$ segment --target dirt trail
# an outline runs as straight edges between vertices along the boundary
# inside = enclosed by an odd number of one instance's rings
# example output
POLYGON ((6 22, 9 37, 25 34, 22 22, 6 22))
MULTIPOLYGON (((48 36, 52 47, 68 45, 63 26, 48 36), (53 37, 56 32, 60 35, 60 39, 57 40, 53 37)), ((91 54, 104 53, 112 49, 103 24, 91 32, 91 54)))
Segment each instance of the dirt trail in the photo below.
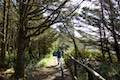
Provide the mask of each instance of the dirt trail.
POLYGON ((64 78, 62 78, 60 66, 56 65, 56 63, 54 62, 50 62, 50 64, 45 68, 40 68, 38 69, 33 71, 33 79, 31 80, 72 80, 69 72, 68 69, 65 68, 65 65, 63 70, 64 74, 64 78))

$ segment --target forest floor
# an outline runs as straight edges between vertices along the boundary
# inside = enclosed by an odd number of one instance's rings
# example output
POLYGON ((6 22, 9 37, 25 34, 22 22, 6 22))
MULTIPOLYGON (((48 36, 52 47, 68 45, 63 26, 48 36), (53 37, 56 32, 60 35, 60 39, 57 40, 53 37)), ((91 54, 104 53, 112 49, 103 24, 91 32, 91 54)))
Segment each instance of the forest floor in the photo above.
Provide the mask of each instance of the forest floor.
MULTIPOLYGON (((57 62, 55 58, 51 59, 53 60, 47 60, 48 64, 46 66, 42 67, 35 68, 35 69, 28 73, 29 74, 31 74, 27 76, 27 80, 72 80, 71 76, 69 71, 66 67, 63 60, 62 61, 63 76, 65 77, 62 77, 62 73, 60 65, 57 65, 57 62)), ((11 80, 10 77, 13 73, 14 75, 14 69, 13 68, 9 68, 11 69, 7 69, 6 71, 0 73, 0 80, 9 80, 10 79, 11 80), (6 74, 11 73, 9 77, 9 75, 2 75, 2 74, 6 73, 4 74, 8 73, 6 74)))
POLYGON ((64 78, 62 78, 62 74, 60 66, 58 65, 57 64, 56 60, 55 59, 51 61, 49 61, 49 64, 45 67, 39 68, 33 71, 32 74, 33 78, 31 79, 36 80, 72 80, 68 69, 66 67, 64 63, 65 62, 61 62, 63 63, 63 68, 64 78))

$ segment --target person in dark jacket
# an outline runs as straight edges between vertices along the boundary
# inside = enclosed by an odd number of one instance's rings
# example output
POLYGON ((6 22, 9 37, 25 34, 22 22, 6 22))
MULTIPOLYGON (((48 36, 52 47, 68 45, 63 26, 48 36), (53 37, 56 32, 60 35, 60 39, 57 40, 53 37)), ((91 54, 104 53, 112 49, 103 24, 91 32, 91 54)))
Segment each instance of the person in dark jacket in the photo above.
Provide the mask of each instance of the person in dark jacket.
POLYGON ((61 48, 59 48, 57 52, 56 53, 56 54, 58 65, 61 63, 61 59, 63 55, 63 52, 61 48))

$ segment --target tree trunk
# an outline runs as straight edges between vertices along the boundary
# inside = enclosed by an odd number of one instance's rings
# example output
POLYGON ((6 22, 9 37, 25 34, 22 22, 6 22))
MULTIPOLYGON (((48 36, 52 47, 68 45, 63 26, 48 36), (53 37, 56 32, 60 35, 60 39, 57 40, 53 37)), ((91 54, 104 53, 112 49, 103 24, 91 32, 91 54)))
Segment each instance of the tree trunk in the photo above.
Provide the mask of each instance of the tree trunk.
POLYGON ((6 36, 5 31, 5 23, 6 17, 5 19, 6 15, 6 1, 4 0, 3 5, 3 21, 2 25, 3 23, 2 27, 2 31, 3 35, 1 39, 2 39, 1 47, 0 60, 0 68, 3 68, 5 65, 4 60, 5 62, 5 34, 6 36))
POLYGON ((102 31, 102 26, 98 23, 99 30, 100 40, 100 45, 102 54, 102 58, 104 62, 105 60, 105 53, 104 48, 104 44, 102 36, 103 36, 102 31))
POLYGON ((17 44, 17 57, 15 71, 15 79, 19 80, 17 79, 23 79, 24 77, 25 63, 25 49, 28 43, 28 39, 27 41, 26 37, 27 32, 26 28, 27 24, 27 19, 26 21, 27 17, 27 4, 24 4, 25 0, 20 0, 19 3, 19 18, 20 16, 19 21, 18 29, 17 44))
POLYGON ((119 46, 118 41, 115 30, 115 22, 114 24, 115 19, 114 21, 115 13, 111 0, 109 0, 110 14, 110 18, 112 29, 112 35, 114 39, 114 45, 115 43, 114 47, 118 61, 119 63, 120 61, 120 50, 119 46))
MULTIPOLYGON (((119 63, 120 61, 120 50, 117 37, 115 30, 115 24, 114 23, 115 19, 114 21, 115 15, 115 13, 111 0, 107 0, 109 1, 109 5, 108 3, 110 10, 109 8, 110 13, 109 17, 110 17, 111 24, 110 27, 111 25, 111 30, 109 29, 113 37, 114 41, 114 47, 118 61, 119 63)), ((105 26, 108 30, 108 27, 104 18, 103 9, 103 4, 102 0, 100 0, 101 5, 101 9, 102 15, 101 13, 102 22, 105 26)))
POLYGON ((118 41, 117 43, 116 39, 114 39, 115 41, 115 49, 118 61, 119 63, 120 61, 120 51, 119 48, 120 50, 119 46, 118 41))
POLYGON ((109 59, 111 63, 113 62, 112 59, 110 51, 110 50, 107 46, 107 50, 109 57, 109 59))
POLYGON ((25 53, 24 53, 26 45, 25 35, 23 29, 20 29, 18 33, 17 42, 17 49, 18 49, 17 53, 17 57, 15 71, 15 79, 17 79, 17 80, 21 78, 24 78, 24 72, 25 58, 25 53))
POLYGON ((5 29, 6 27, 5 36, 5 43, 6 41, 5 47, 5 51, 8 51, 9 46, 8 39, 9 33, 8 35, 9 31, 8 33, 9 23, 10 22, 9 19, 10 5, 10 0, 7 0, 6 9, 6 24, 5 29))
POLYGON ((1 45, 1 49, 0 58, 0 68, 4 68, 5 66, 5 62, 4 64, 5 58, 5 45, 2 41, 1 45))
MULTIPOLYGON (((81 57, 81 55, 77 45, 75 39, 74 38, 74 34, 73 36, 64 24, 64 27, 67 31, 69 35, 73 42, 75 51, 75 56, 74 56, 76 60, 81 57)), ((74 74, 77 78, 77 65, 75 61, 74 64, 74 74)))

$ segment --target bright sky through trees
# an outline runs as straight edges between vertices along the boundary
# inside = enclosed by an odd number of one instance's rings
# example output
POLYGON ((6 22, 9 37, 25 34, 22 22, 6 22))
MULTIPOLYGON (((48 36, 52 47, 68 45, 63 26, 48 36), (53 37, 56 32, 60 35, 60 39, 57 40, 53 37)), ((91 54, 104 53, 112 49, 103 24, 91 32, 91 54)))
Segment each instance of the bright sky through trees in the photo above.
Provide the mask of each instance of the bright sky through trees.
MULTIPOLYGON (((75 19, 74 21, 73 19, 73 22, 79 24, 77 25, 81 25, 80 29, 79 27, 75 27, 76 30, 81 30, 88 33, 89 34, 94 35, 98 35, 96 33, 90 32, 92 31, 90 30, 95 31, 98 29, 94 27, 86 24, 75 19)), ((97 6, 93 3, 94 1, 95 1, 97 0, 91 0, 93 1, 93 2, 88 2, 90 1, 84 0, 86 1, 82 2, 80 7, 78 7, 80 8, 76 10, 77 13, 81 13, 82 8, 85 7, 89 7, 91 9, 97 9, 101 7, 97 6)), ((83 0, 72 0, 72 3, 75 5, 82 1, 83 0)), ((80 36, 80 34, 76 31, 75 30, 75 35, 78 36, 80 36)), ((87 13, 90 15, 93 15, 89 13, 87 13)), ((95 15, 92 16, 97 17, 95 15)))
MULTIPOLYGON (((80 22, 80 20, 73 19, 72 21, 75 25, 74 25, 74 28, 75 29, 74 32, 76 37, 80 37, 80 34, 77 32, 77 30, 81 30, 89 34, 91 34, 91 35, 97 35, 96 33, 91 32, 91 29, 92 31, 96 31, 98 29, 92 26, 88 25, 82 22, 80 22), (80 25, 81 27, 76 27, 76 26, 80 25)), ((74 12, 81 13, 83 7, 89 7, 91 9, 101 8, 98 6, 95 5, 95 4, 92 3, 96 0, 92 0, 93 2, 89 2, 90 1, 84 0, 84 1, 83 0, 71 0, 71 2, 70 3, 68 3, 68 5, 78 5, 79 3, 80 5, 79 8, 74 12), (82 1, 83 1, 83 2, 82 1), (82 3, 81 2, 82 2, 82 3), (80 3, 81 3, 81 4, 80 3)), ((52 26, 53 28, 58 28, 56 26, 58 26, 59 24, 56 24, 52 26)), ((92 15, 92 14, 88 13, 89 15, 92 15)), ((94 15, 93 15, 94 16, 94 15)), ((96 16, 95 16, 96 17, 96 16)), ((57 30, 58 30, 58 29, 57 30)))

